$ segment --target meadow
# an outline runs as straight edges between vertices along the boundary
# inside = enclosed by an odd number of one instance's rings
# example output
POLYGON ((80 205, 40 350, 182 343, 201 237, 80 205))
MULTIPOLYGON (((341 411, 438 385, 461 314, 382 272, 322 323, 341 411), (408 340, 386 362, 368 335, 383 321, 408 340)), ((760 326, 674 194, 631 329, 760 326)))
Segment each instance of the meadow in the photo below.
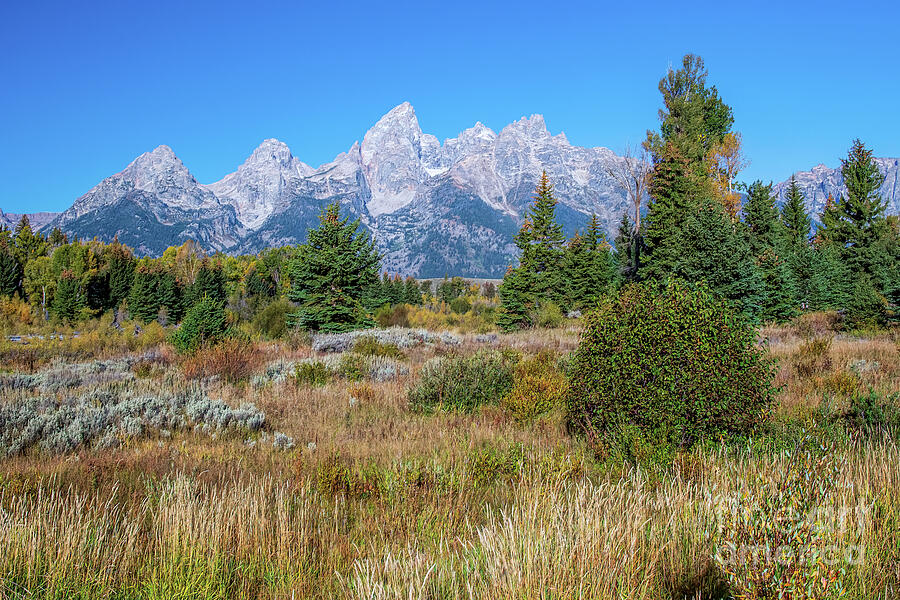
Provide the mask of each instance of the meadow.
POLYGON ((900 360, 897 336, 889 331, 840 332, 825 313, 759 329, 759 340, 777 362, 778 403, 765 430, 752 438, 708 440, 685 451, 633 440, 629 447, 604 445, 568 429, 563 406, 569 359, 579 342, 580 320, 508 334, 486 332, 466 321, 431 329, 385 328, 347 335, 290 334, 280 341, 232 340, 187 356, 175 354, 160 327, 114 329, 100 319, 61 336, 2 341, 0 356, 0 598, 755 598, 763 583, 776 577, 808 579, 811 593, 788 598, 897 598, 900 594, 900 451, 897 446, 900 360), (793 560, 784 571, 733 551, 780 539, 792 549, 827 549, 832 559, 793 560), (817 579, 828 579, 830 594, 815 592, 817 579), (781 532, 771 524, 788 521, 781 532))

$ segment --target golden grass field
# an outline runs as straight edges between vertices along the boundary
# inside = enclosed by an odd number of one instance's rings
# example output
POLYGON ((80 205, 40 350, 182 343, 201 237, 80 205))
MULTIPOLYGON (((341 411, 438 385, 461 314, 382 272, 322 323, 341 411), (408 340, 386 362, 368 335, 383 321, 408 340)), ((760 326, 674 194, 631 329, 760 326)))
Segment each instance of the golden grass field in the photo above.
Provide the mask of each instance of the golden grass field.
MULTIPOLYGON (((470 413, 410 410, 406 394, 426 360, 444 353, 471 354, 486 344, 467 333, 458 347, 430 343, 402 350, 409 372, 387 382, 334 380, 324 385, 207 378, 223 358, 191 363, 175 356, 157 334, 144 345, 87 333, 67 355, 80 362, 160 348, 151 359, 134 362, 124 384, 147 394, 196 386, 233 407, 250 401, 265 413, 265 427, 253 433, 150 430, 111 449, 83 448, 58 454, 35 447, 0 460, 0 598, 727 598, 739 594, 715 558, 728 534, 724 509, 733 498, 765 499, 779 475, 793 469, 792 447, 803 431, 828 447, 834 467, 827 505, 857 510, 854 518, 829 521, 814 534, 835 548, 861 549, 854 561, 839 561, 830 574, 839 579, 846 598, 900 598, 900 457, 895 432, 848 432, 832 422, 854 393, 872 388, 885 397, 900 390, 900 360, 896 338, 885 332, 862 337, 826 332, 831 345, 800 369, 807 330, 770 326, 759 331, 779 365, 780 396, 770 431, 754 440, 709 442, 688 451, 627 462, 596 454, 583 438, 567 431, 561 408, 527 422, 516 418, 500 403, 470 413), (292 448, 276 448, 271 441, 276 430, 294 439, 292 448)), ((489 345, 530 355, 545 351, 560 356, 578 347, 578 326, 501 335, 489 345)), ((257 342, 242 357, 244 371, 258 374, 276 359, 300 360, 315 354, 304 342, 257 342)), ((17 348, 2 348, 7 371, 24 371, 17 348)), ((29 392, 5 388, 2 403, 20 402, 29 392)))

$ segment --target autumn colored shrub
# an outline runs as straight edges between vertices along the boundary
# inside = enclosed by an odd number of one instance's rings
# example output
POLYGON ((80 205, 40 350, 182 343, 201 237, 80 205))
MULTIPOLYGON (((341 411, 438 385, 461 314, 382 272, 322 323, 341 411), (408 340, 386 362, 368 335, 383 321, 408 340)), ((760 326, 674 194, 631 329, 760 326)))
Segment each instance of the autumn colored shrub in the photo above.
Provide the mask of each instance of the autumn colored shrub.
POLYGON ((841 328, 841 315, 835 311, 820 311, 814 312, 803 313, 792 319, 792 324, 797 334, 806 339, 827 336, 837 331, 841 328))
POLYGON ((830 353, 832 339, 829 337, 816 337, 805 342, 801 345, 797 354, 793 360, 794 369, 800 377, 806 377, 825 372, 831 369, 832 364, 830 353))
POLYGON ((230 382, 242 381, 250 377, 262 364, 262 355, 254 345, 244 340, 231 338, 223 340, 220 344, 202 347, 193 354, 185 359, 182 366, 185 377, 189 379, 197 379, 218 376, 230 382))
POLYGON ((512 389, 501 401, 501 405, 517 419, 523 421, 529 421, 558 407, 564 406, 568 385, 568 379, 559 367, 555 356, 549 353, 542 353, 516 365, 514 372, 514 381, 512 389))
POLYGON ((596 441, 625 425, 633 427, 680 447, 689 446, 703 437, 725 434, 744 434, 753 431, 768 417, 775 400, 774 378, 775 367, 765 350, 757 345, 755 330, 723 300, 715 297, 706 287, 673 282, 666 286, 647 284, 626 286, 617 297, 603 299, 596 310, 587 315, 580 345, 575 355, 567 401, 569 421, 572 426, 587 433, 596 441))

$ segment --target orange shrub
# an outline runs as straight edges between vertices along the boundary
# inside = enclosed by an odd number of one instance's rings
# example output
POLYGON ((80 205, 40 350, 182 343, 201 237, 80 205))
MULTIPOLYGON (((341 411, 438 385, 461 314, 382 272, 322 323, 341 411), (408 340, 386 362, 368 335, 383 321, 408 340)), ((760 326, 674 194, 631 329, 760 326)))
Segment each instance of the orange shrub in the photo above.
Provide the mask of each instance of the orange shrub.
POLYGON ((196 379, 214 376, 218 376, 230 382, 236 382, 247 378, 251 375, 261 366, 264 356, 255 345, 242 340, 234 339, 227 339, 218 344, 202 348, 194 354, 183 361, 182 366, 185 377, 192 379, 196 379))

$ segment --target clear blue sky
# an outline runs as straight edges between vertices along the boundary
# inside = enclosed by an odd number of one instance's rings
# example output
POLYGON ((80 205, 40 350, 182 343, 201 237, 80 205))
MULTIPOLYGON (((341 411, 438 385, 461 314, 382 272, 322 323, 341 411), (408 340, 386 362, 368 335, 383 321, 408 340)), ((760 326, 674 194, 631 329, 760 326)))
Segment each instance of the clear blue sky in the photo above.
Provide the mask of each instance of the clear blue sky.
POLYGON ((213 182, 236 168, 262 139, 274 136, 286 142, 297 157, 315 167, 347 149, 387 110, 407 99, 414 105, 424 130, 444 139, 479 121, 497 130, 522 115, 542 113, 552 133, 565 132, 573 144, 621 149, 642 139, 646 129, 657 126, 658 79, 688 51, 705 58, 712 82, 732 107, 752 165, 741 178, 781 179, 821 162, 834 166, 857 135, 883 156, 900 156, 900 10, 895 1, 693 2, 685 9, 677 2, 438 2, 163 2, 2 2, 0 21, 0 208, 9 212, 63 209, 103 178, 124 168, 137 154, 168 143, 202 183, 213 182))

